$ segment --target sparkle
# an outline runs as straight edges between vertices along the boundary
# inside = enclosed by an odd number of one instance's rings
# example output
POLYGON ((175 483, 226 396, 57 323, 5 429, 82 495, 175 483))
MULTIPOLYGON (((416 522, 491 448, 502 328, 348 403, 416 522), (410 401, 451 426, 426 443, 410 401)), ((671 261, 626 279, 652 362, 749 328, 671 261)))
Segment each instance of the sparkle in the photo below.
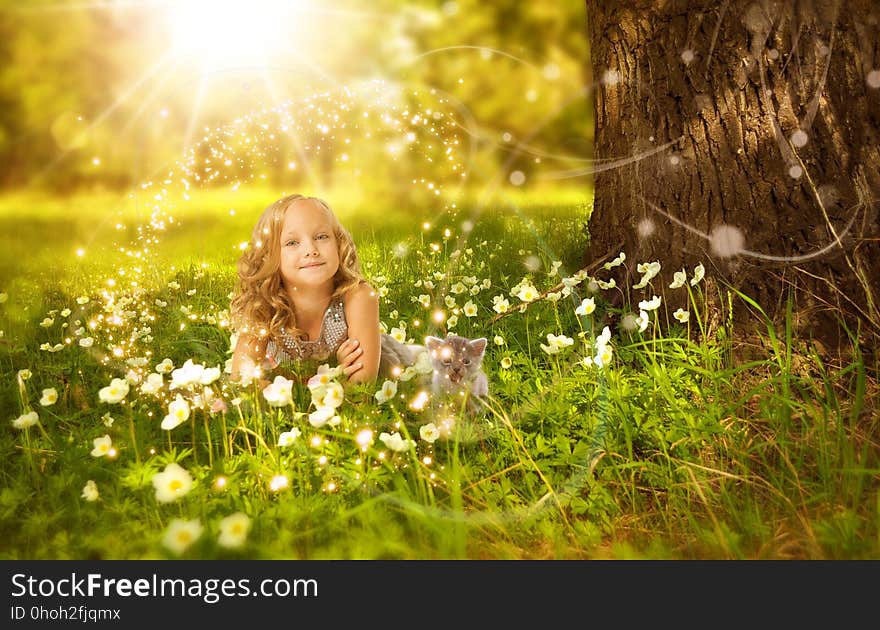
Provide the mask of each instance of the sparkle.
POLYGON ((372 430, 368 429, 363 429, 358 433, 356 437, 356 441, 361 447, 365 448, 372 443, 373 439, 373 434, 372 430))
POLYGON ((729 258, 740 254, 744 249, 744 236, 741 230, 734 226, 722 224, 714 228, 711 233, 709 239, 711 248, 714 254, 722 258, 729 258))
POLYGON ((270 489, 274 492, 278 492, 289 487, 289 480, 287 476, 278 474, 272 477, 269 484, 270 489))
POLYGON ((637 232, 641 238, 646 238, 650 236, 654 233, 655 229, 655 225, 651 219, 647 218, 643 218, 639 223, 637 227, 637 232))
POLYGON ((806 145, 808 141, 808 137, 807 133, 800 129, 797 129, 791 136, 791 141, 794 147, 800 148, 806 145))
POLYGON ((509 179, 510 183, 515 186, 520 186, 524 184, 526 180, 526 175, 521 171, 517 170, 510 173, 509 179))

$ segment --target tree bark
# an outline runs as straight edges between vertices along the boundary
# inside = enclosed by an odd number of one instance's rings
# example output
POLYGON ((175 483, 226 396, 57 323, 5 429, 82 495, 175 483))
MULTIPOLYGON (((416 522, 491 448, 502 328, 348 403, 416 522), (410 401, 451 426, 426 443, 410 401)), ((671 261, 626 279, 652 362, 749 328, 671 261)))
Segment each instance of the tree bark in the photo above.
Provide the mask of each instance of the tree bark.
POLYGON ((880 181, 880 9, 872 0, 732 0, 701 2, 681 0, 587 0, 587 15, 595 89, 596 200, 589 224, 588 261, 625 251, 625 265, 599 275, 604 279, 613 272, 626 307, 654 294, 663 295, 668 310, 686 306, 687 289, 668 289, 674 272, 704 263, 707 278, 732 285, 756 301, 774 321, 784 314, 788 289, 793 287, 799 326, 820 337, 838 329, 837 322, 861 326, 865 341, 875 341, 880 330, 880 226, 877 199, 880 181), (640 278, 637 263, 659 261, 663 269, 645 290, 630 289, 640 278))

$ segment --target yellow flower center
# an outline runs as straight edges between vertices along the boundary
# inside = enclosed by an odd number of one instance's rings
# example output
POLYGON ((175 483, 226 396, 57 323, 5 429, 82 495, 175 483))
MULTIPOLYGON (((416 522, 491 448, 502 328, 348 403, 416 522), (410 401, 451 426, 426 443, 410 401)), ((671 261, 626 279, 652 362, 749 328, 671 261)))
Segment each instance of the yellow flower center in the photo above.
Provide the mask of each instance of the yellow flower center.
POLYGON ((174 479, 176 480, 172 480, 169 484, 169 488, 173 491, 177 491, 180 490, 183 486, 182 482, 180 480, 174 479))

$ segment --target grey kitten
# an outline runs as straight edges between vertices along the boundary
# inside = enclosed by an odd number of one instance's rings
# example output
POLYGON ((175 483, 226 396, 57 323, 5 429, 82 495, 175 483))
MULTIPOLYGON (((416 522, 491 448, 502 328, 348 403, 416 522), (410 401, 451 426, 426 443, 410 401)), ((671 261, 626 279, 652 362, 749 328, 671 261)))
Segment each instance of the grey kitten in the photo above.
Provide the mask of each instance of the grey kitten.
POLYGON ((443 396, 468 395, 468 403, 472 410, 479 410, 481 406, 480 399, 488 395, 488 379, 481 367, 487 343, 487 338, 469 339, 461 336, 450 334, 444 339, 431 336, 426 337, 425 344, 430 354, 433 367, 432 389, 435 396, 443 396))

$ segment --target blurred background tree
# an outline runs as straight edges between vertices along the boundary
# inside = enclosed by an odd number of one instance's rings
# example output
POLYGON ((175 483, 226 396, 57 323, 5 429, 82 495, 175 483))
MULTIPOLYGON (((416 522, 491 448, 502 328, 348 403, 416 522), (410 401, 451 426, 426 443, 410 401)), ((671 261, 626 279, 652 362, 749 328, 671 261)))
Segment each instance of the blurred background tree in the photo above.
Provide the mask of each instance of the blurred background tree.
MULTIPOLYGON (((577 0, 525 3, 508 0, 484 4, 473 0, 414 2, 337 0, 333 2, 204 1, 164 2, 55 0, 20 2, 0 0, 0 184, 7 190, 22 188, 60 192, 101 189, 122 190, 142 182, 182 157, 208 130, 223 127, 242 115, 289 100, 295 103, 317 92, 339 89, 378 78, 399 89, 401 100, 426 106, 446 97, 474 150, 472 174, 502 174, 519 169, 530 186, 535 165, 587 159, 592 147, 592 116, 585 94, 590 81, 583 3, 577 0)), ((403 176, 407 164, 392 165, 380 154, 382 146, 356 146, 357 162, 376 178, 403 176)), ((337 148, 325 142, 323 157, 307 155, 324 181, 335 178, 337 148)), ((309 137, 288 140, 311 147, 309 137)), ((289 171, 274 175, 290 179, 289 171)))

